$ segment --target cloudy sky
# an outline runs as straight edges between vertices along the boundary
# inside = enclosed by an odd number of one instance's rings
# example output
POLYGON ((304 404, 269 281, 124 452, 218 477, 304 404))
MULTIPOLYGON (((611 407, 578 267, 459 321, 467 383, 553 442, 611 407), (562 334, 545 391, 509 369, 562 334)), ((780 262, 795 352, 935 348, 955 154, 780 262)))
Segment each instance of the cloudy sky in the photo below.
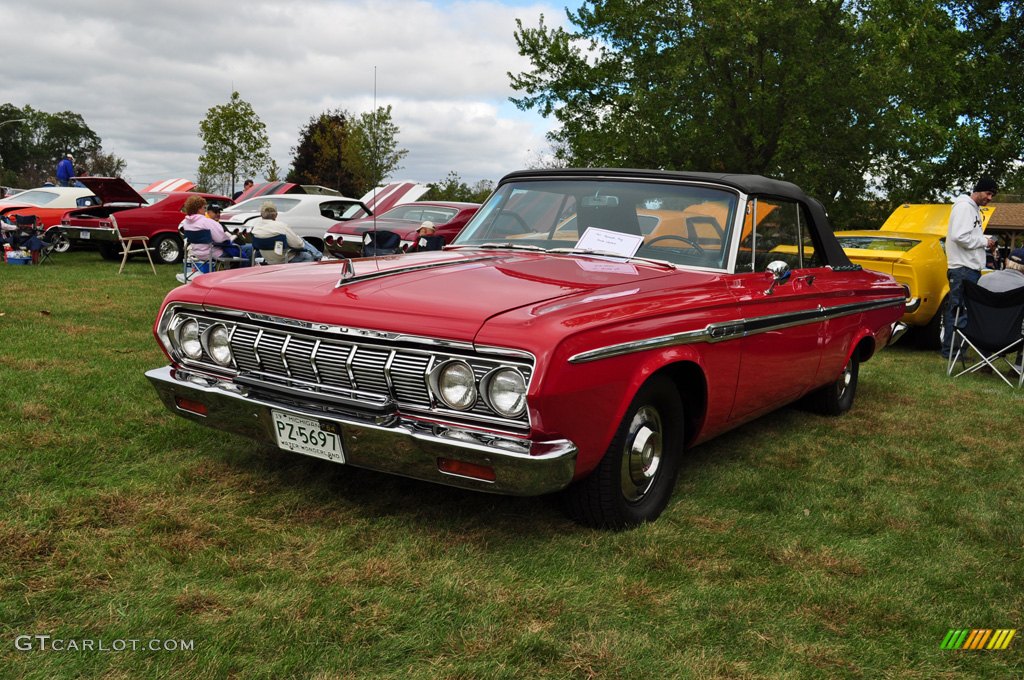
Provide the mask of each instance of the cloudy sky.
POLYGON ((395 179, 437 181, 453 170, 470 183, 520 169, 549 150, 544 135, 553 124, 533 112, 520 112, 507 99, 514 95, 506 72, 528 71, 529 62, 518 55, 513 35, 517 17, 528 27, 536 27, 542 13, 548 25, 564 25, 566 1, 491 0, 440 2, 405 0, 304 0, 300 2, 138 2, 134 0, 63 2, 13 0, 0 8, 0 22, 8 39, 0 67, 0 101, 49 112, 76 111, 101 138, 104 150, 127 160, 126 178, 138 184, 175 177, 195 179, 201 147, 197 129, 210 107, 226 103, 234 88, 267 126, 273 159, 287 172, 300 129, 319 113, 340 107, 356 114, 373 109, 375 81, 377 106, 393 106, 393 119, 400 129, 398 144, 409 151, 395 179))

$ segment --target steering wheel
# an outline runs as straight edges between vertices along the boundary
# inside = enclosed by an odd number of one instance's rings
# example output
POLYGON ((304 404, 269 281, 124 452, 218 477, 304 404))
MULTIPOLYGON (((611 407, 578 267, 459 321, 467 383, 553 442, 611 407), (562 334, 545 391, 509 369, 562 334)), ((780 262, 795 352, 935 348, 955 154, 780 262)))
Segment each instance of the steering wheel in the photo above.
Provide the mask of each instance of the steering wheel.
POLYGON ((706 252, 697 242, 685 237, 673 234, 667 234, 655 238, 645 244, 646 247, 650 247, 660 241, 667 240, 675 240, 682 241, 696 251, 698 256, 703 256, 706 252))

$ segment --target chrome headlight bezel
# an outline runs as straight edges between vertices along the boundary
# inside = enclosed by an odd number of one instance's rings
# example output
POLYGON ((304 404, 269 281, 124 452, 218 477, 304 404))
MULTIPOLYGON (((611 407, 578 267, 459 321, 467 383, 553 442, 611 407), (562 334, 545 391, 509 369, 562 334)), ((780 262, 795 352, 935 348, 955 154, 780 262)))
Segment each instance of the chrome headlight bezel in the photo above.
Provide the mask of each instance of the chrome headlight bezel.
POLYGON ((203 333, 202 340, 203 347, 213 362, 222 367, 231 367, 235 364, 230 344, 231 332, 224 324, 217 323, 212 325, 203 333))
POLYGON ((430 384, 434 393, 447 407, 460 411, 470 410, 475 404, 478 396, 478 390, 474 371, 468 362, 460 359, 451 359, 441 363, 430 372, 430 384))
POLYGON ((175 324, 173 336, 177 350, 186 358, 193 360, 201 360, 203 353, 203 349, 199 323, 197 319, 191 318, 185 318, 179 323, 175 324))
POLYGON ((527 390, 526 379, 520 371, 513 367, 503 366, 494 369, 487 373, 481 381, 480 391, 487 405, 498 414, 507 418, 515 418, 521 415, 526 409, 526 398, 527 390), (510 405, 506 404, 508 395, 514 395, 514 402, 510 405))

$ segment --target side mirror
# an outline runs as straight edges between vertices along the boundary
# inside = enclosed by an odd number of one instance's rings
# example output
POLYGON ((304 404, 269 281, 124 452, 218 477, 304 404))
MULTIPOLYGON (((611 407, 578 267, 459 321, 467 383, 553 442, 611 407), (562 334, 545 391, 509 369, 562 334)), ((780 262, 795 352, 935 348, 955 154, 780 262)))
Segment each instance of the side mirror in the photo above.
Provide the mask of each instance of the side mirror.
POLYGON ((765 291, 764 295, 769 295, 773 294, 775 287, 780 284, 788 280, 791 274, 791 269, 789 264, 783 261, 776 260, 767 265, 766 270, 768 273, 772 274, 773 278, 772 282, 769 288, 765 291))

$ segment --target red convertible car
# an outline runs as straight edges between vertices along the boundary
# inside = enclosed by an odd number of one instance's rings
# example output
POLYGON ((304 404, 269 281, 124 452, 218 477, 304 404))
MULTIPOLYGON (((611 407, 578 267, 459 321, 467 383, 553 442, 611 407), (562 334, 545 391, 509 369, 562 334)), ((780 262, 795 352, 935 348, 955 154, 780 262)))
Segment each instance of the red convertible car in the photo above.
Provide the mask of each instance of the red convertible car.
POLYGON ((509 174, 447 249, 382 257, 253 268, 210 274, 168 293, 153 330, 170 364, 146 373, 168 410, 197 423, 267 441, 286 451, 480 491, 522 495, 561 493, 570 516, 587 525, 620 529, 657 518, 669 501, 684 450, 799 398, 812 409, 837 416, 852 407, 860 366, 900 332, 906 291, 889 276, 853 266, 835 240, 823 207, 793 184, 759 176, 611 169, 520 171, 509 174), (762 245, 761 230, 771 229, 770 245, 762 245))
MULTIPOLYGON (((184 253, 184 245, 177 228, 184 216, 181 211, 186 199, 196 193, 184 188, 191 188, 191 183, 181 184, 181 180, 174 180, 173 191, 146 191, 140 194, 122 178, 108 177, 83 177, 78 179, 101 199, 102 205, 67 211, 61 220, 61 230, 74 246, 88 242, 98 246, 101 256, 106 259, 119 259, 121 252, 116 230, 119 229, 122 236, 148 236, 159 262, 171 264, 180 262, 184 253)), ((214 194, 201 193, 209 205, 217 205, 223 208, 233 204, 229 197, 214 194)))

